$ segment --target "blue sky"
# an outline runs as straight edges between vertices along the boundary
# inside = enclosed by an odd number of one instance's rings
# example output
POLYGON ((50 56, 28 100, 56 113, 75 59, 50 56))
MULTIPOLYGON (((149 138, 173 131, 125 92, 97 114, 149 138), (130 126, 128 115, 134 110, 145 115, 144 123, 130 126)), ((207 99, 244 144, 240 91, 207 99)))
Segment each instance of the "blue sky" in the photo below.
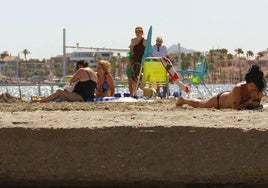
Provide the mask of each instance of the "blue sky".
MULTIPOLYGON (((268 49, 268 26, 267 22, 268 14, 268 0, 262 0, 164 0, 78 0, 74 1, 52 0, 8 0, 1 3, 1 15, 0 19, 1 23, 0 38, 0 52, 7 51, 12 55, 16 55, 26 48, 32 53, 27 57, 41 59, 62 54, 63 48, 63 28, 66 28, 66 45, 73 45, 77 43, 81 46, 114 48, 128 48, 131 38, 134 37, 134 28, 137 26, 142 26, 146 34, 151 24, 153 27, 153 40, 158 36, 162 36, 167 47, 180 43, 183 47, 193 49, 199 51, 206 51, 210 49, 222 48, 226 48, 229 52, 235 54, 234 49, 241 48, 245 51, 251 50, 255 53, 268 49)), ((71 48, 66 51, 71 53, 71 48)))

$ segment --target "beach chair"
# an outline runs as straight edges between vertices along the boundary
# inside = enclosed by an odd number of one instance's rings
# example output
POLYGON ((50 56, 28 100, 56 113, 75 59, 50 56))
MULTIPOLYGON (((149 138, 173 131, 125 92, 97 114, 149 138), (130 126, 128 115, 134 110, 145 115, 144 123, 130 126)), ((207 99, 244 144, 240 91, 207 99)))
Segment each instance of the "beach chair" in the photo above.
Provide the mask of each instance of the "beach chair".
POLYGON ((161 57, 146 57, 144 63, 143 68, 142 81, 142 85, 144 90, 144 94, 145 96, 147 91, 151 91, 158 88, 158 87, 162 87, 163 89, 163 95, 160 97, 164 97, 167 95, 168 91, 169 77, 166 70, 163 65, 161 61, 161 57))
POLYGON ((208 88, 205 83, 204 77, 208 75, 209 68, 208 70, 208 62, 206 58, 202 57, 201 56, 198 60, 197 65, 195 70, 178 70, 177 72, 181 75, 182 79, 183 82, 195 87, 202 98, 204 98, 204 96, 212 95, 211 91, 208 88))

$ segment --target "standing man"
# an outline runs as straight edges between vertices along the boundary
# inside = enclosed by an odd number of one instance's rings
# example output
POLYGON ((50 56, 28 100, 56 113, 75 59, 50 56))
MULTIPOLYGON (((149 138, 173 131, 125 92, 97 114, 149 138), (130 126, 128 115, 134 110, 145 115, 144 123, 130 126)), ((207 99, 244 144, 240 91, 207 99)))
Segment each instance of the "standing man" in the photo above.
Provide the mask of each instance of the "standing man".
MULTIPOLYGON (((159 35, 156 39, 156 43, 157 44, 153 45, 153 49, 152 56, 155 57, 168 57, 168 54, 167 49, 165 45, 162 45, 163 41, 162 37, 160 36, 159 35)), ((157 86, 156 90, 160 97, 162 98, 166 98, 167 96, 168 87, 167 86, 163 86, 163 95, 160 94, 160 88, 161 87, 157 86)))
POLYGON ((167 49, 165 45, 162 45, 163 41, 162 37, 160 36, 156 38, 156 43, 157 44, 153 45, 153 49, 152 56, 157 57, 168 57, 168 54, 167 49))

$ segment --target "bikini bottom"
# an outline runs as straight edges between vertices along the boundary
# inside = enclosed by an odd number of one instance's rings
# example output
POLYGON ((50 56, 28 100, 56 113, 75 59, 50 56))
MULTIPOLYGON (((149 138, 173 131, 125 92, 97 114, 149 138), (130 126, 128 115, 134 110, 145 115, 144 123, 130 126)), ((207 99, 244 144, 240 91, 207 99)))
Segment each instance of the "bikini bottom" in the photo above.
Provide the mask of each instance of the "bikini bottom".
POLYGON ((217 105, 216 109, 220 109, 220 103, 219 105, 220 96, 225 92, 227 91, 224 91, 217 94, 217 105))

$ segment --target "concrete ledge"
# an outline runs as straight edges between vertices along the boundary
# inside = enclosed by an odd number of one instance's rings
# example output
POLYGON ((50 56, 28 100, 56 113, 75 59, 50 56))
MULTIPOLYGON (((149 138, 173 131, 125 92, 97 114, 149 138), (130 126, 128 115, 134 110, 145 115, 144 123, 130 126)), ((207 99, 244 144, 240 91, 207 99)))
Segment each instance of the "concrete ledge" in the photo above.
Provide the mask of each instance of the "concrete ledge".
POLYGON ((0 128, 0 185, 38 187, 50 186, 83 187, 106 186, 123 187, 146 187, 154 185, 169 187, 176 187, 180 185, 248 185, 252 186, 268 185, 268 131, 260 131, 254 130, 244 131, 240 129, 222 129, 173 126, 169 128, 159 127, 153 127, 147 128, 119 127, 92 129, 83 128, 75 129, 35 129, 13 128, 0 128))

